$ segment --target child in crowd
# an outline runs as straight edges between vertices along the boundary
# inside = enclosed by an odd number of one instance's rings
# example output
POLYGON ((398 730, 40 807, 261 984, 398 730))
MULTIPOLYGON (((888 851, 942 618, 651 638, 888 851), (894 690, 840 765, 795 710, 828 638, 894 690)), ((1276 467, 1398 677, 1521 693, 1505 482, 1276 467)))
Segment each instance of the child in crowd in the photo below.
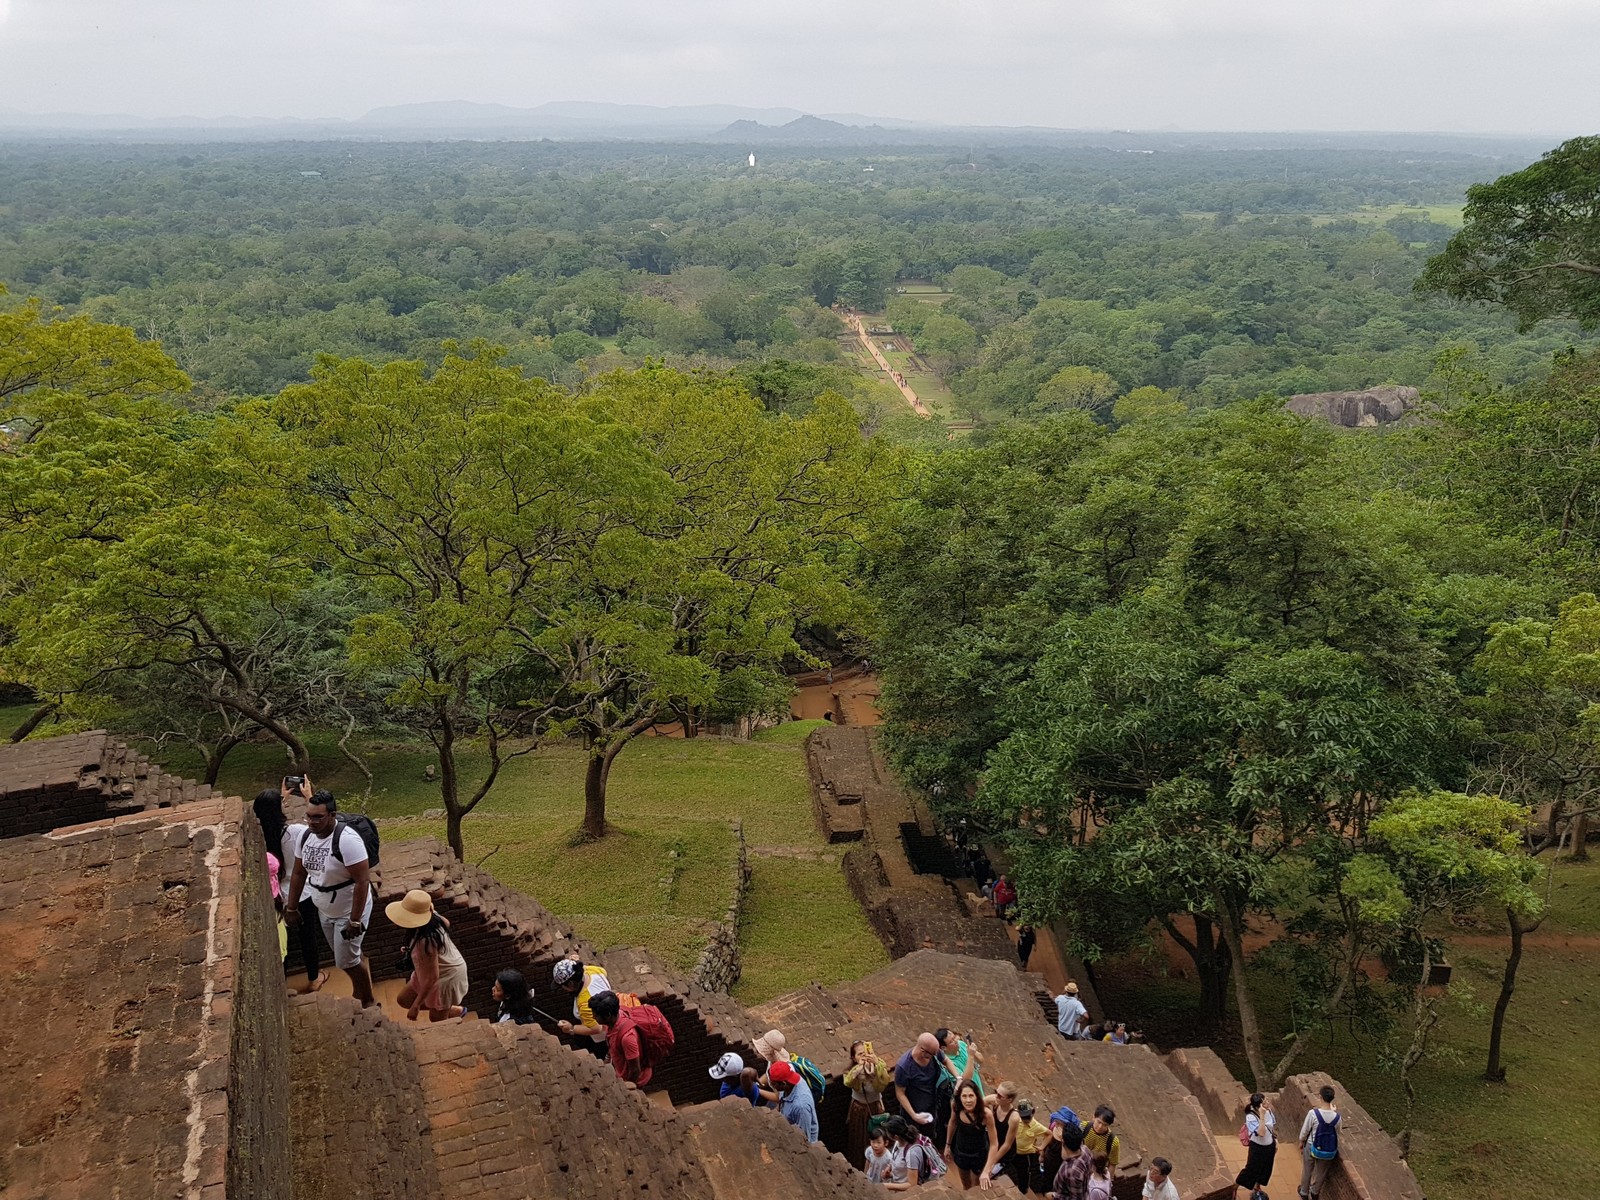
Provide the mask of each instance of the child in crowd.
POLYGON ((875 1184, 882 1183, 888 1179, 893 1159, 890 1144, 890 1136, 882 1126, 872 1132, 865 1154, 865 1171, 868 1181, 875 1184))

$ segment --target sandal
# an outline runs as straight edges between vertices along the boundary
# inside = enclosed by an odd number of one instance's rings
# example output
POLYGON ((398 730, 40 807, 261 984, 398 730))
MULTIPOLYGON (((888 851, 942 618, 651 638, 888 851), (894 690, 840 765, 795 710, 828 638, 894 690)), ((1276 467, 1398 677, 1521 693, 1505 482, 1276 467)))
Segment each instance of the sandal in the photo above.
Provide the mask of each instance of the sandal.
POLYGON ((315 979, 308 982, 306 992, 317 992, 327 983, 330 977, 328 970, 320 970, 315 979))

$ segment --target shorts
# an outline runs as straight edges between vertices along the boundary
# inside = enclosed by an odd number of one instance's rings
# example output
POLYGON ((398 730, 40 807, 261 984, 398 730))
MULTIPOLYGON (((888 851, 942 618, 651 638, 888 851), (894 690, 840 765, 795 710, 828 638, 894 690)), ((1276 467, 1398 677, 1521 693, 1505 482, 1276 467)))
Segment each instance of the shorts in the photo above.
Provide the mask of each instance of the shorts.
MULTIPOLYGON (((334 966, 349 971, 361 962, 365 928, 361 936, 350 938, 343 937, 343 931, 349 920, 348 916, 332 916, 319 907, 318 912, 324 937, 332 950, 334 966)), ((373 905, 373 896, 370 888, 362 924, 370 927, 373 905)))

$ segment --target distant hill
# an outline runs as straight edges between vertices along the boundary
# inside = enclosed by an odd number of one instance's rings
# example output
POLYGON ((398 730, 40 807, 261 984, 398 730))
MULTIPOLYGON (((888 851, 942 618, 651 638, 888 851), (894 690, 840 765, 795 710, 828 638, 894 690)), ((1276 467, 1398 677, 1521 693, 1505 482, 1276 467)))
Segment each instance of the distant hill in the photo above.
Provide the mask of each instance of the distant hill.
POLYGON ((904 140, 909 132, 901 127, 891 130, 877 124, 859 126, 812 115, 804 115, 780 125, 769 125, 746 119, 735 121, 711 136, 711 140, 757 144, 864 145, 904 140))

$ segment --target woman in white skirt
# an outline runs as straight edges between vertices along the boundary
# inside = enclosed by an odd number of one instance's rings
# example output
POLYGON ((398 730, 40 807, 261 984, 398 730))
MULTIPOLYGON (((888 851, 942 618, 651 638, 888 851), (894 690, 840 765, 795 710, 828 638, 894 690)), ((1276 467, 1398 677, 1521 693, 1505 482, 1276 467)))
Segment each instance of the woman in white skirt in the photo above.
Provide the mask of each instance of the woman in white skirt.
POLYGON ((450 937, 448 920, 434 910, 431 895, 417 888, 386 907, 386 913, 393 923, 409 931, 401 952, 412 964, 412 972, 405 987, 398 996, 398 1003, 407 1008, 408 1019, 415 1021, 422 1010, 427 1009, 431 1022, 465 1015, 463 1001, 468 989, 467 965, 450 937))

